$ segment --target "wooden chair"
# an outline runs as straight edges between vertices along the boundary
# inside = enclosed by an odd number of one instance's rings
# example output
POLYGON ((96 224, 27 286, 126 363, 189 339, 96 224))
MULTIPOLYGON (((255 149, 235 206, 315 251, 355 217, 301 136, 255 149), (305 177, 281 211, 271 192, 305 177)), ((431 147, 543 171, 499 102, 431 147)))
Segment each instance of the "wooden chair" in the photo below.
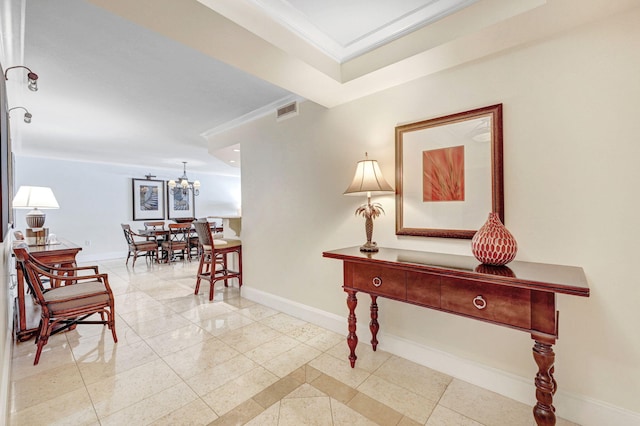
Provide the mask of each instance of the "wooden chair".
POLYGON ((167 241, 162 243, 162 248, 165 253, 164 256, 165 262, 171 261, 176 256, 177 252, 184 260, 188 258, 190 261, 189 252, 189 238, 191 234, 191 223, 177 223, 168 225, 169 233, 167 241))
POLYGON ((83 267, 71 267, 61 268, 48 266, 46 271, 30 254, 26 245, 22 243, 15 246, 13 250, 19 267, 22 272, 36 304, 40 305, 41 311, 41 318, 36 339, 37 349, 34 361, 34 366, 38 364, 43 347, 47 344, 49 336, 65 331, 78 324, 100 324, 108 326, 116 343, 117 339, 115 324, 114 298, 108 282, 107 274, 99 274, 97 266, 83 267), (51 288, 45 288, 42 281, 44 276, 52 282, 60 282, 62 285, 51 288), (95 313, 100 314, 100 320, 86 320, 95 313), (63 280, 59 280, 61 276, 65 276, 63 280))
POLYGON ((165 228, 165 222, 163 221, 148 221, 143 223, 145 229, 158 230, 164 230, 165 228))
MULTIPOLYGON (((147 240, 151 240, 156 241, 159 251, 162 249, 162 242, 166 240, 167 236, 165 227, 166 225, 164 221, 147 221, 143 223, 145 231, 151 231, 149 234, 145 235, 147 240)), ((158 257, 160 257, 160 253, 158 253, 158 257)))
POLYGON ((138 234, 133 231, 128 224, 121 224, 122 229, 128 245, 128 253, 126 263, 127 264, 131 255, 133 255, 133 261, 132 266, 135 266, 135 262, 138 256, 142 253, 147 259, 151 258, 152 262, 154 258, 158 259, 158 243, 154 240, 136 240, 136 237, 144 238, 144 236, 138 234))
POLYGON ((230 239, 213 239, 211 232, 210 224, 204 219, 193 222, 202 248, 202 252, 198 269, 195 290, 196 296, 199 292, 200 284, 203 279, 210 282, 209 300, 213 300, 214 296, 214 286, 217 281, 223 280, 226 288, 228 285, 228 279, 237 278, 241 288, 242 284, 242 246, 240 240, 230 239), (238 257, 238 271, 233 271, 228 268, 228 254, 237 253, 238 257))

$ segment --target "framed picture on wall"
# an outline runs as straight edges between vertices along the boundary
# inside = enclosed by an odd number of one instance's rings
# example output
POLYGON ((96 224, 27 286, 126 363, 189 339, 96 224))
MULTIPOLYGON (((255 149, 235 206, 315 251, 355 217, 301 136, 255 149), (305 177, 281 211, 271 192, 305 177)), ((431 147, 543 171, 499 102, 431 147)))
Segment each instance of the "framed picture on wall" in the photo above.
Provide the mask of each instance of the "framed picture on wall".
POLYGON ((404 235, 451 238, 471 238, 487 219, 488 212, 496 212, 504 224, 503 175, 503 152, 502 103, 486 107, 404 125, 396 127, 396 235, 404 235))
POLYGON ((195 198, 192 190, 184 191, 179 188, 172 190, 167 184, 167 203, 168 219, 191 218, 195 217, 195 198))
POLYGON ((165 220, 165 198, 164 181, 160 180, 142 179, 132 178, 132 184, 133 206, 133 220, 165 220))

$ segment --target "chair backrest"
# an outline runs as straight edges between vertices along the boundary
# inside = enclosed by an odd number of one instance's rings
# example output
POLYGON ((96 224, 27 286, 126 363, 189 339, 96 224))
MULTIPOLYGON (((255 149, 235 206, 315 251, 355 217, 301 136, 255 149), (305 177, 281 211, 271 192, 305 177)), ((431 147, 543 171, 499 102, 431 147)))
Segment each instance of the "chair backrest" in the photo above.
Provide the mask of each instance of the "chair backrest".
POLYGON ((125 238, 126 239, 128 244, 134 244, 133 236, 131 234, 131 230, 130 225, 126 224, 121 224, 125 238))
POLYGON ((157 230, 164 230, 165 228, 165 222, 163 221, 149 221, 143 223, 144 225, 145 231, 146 229, 157 230))
POLYGON ((190 236, 191 230, 191 223, 177 223, 175 224, 169 224, 168 226, 170 233, 170 237, 171 241, 178 242, 186 242, 190 236))
POLYGON ((17 245, 12 248, 17 261, 17 264, 23 273, 24 279, 36 300, 37 303, 43 306, 45 305, 44 293, 46 290, 41 279, 41 274, 49 272, 41 268, 39 262, 35 262, 35 260, 28 251, 28 246, 21 245, 17 245))
POLYGON ((213 249, 213 238, 211 233, 211 229, 209 223, 205 220, 198 220, 193 222, 197 234, 201 245, 204 246, 211 246, 213 249))

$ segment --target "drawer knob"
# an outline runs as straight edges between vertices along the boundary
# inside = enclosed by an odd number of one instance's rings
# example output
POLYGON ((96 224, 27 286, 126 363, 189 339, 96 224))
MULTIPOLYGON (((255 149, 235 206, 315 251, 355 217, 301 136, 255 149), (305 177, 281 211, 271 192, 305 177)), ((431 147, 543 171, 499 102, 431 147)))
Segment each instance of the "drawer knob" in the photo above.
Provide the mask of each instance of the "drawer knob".
POLYGON ((379 277, 374 277, 372 280, 372 284, 376 287, 380 287, 382 284, 382 279, 379 277))
POLYGON ((481 310, 486 308, 487 304, 486 300, 480 295, 477 295, 473 300, 473 304, 477 309, 481 310))

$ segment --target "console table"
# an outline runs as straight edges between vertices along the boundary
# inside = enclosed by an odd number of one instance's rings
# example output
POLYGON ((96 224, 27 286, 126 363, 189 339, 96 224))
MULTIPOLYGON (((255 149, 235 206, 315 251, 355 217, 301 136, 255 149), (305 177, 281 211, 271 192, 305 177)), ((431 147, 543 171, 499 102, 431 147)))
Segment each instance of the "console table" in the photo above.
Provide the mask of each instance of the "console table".
POLYGON ((367 293, 371 296, 370 315, 371 344, 375 352, 378 343, 377 336, 379 330, 377 298, 382 297, 508 327, 530 333, 534 341, 533 356, 538 368, 535 380, 537 404, 532 409, 537 425, 554 426, 556 421, 553 399, 557 384, 553 376, 555 355, 552 348, 558 337, 558 313, 556 309, 556 294, 564 294, 589 297, 589 289, 583 268, 515 261, 506 266, 491 266, 480 264, 474 257, 386 248, 381 248, 377 253, 360 253, 359 246, 323 252, 323 257, 343 260, 344 290, 347 294, 347 305, 349 310, 347 343, 350 349, 349 361, 354 368, 357 357, 355 351, 358 341, 356 333, 356 320, 357 292, 367 293))
MULTIPOLYGON (((17 296, 16 300, 17 304, 16 309, 16 339, 19 341, 24 341, 29 339, 37 333, 40 319, 40 306, 33 304, 31 297, 25 297, 25 288, 24 277, 21 269, 16 264, 17 270, 17 296)), ((58 265, 64 267, 76 266, 76 255, 83 248, 65 240, 59 240, 59 244, 50 244, 42 246, 29 246, 29 252, 39 261, 47 265, 58 265)))

